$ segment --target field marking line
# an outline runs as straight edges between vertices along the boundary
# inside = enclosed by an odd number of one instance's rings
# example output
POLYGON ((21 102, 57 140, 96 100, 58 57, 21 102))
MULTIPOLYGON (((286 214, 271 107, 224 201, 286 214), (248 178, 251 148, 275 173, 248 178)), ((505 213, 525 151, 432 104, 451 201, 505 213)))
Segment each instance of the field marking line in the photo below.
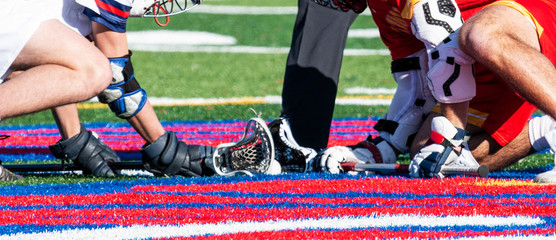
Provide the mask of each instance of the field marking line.
MULTIPOLYGON (((536 226, 546 223, 539 218, 524 216, 503 217, 478 215, 474 216, 444 216, 422 215, 372 215, 374 216, 350 217, 335 217, 315 219, 284 220, 233 222, 210 224, 162 225, 145 226, 141 225, 108 227, 99 229, 74 229, 37 233, 22 233, 0 237, 0 239, 117 239, 123 238, 128 239, 160 238, 169 237, 188 237, 210 235, 234 234, 245 232, 282 231, 321 229, 332 229, 336 230, 351 229, 402 227, 420 226, 428 227, 481 226, 487 227, 504 226, 536 226)), ((502 239, 500 238, 490 238, 486 237, 483 239, 502 239)))
MULTIPOLYGON (((282 102, 281 96, 273 95, 258 97, 243 97, 221 98, 181 98, 159 97, 149 97, 149 102, 154 106, 195 106, 218 105, 239 105, 262 104, 281 104, 282 102)), ((390 105, 392 99, 392 95, 378 95, 374 96, 348 96, 336 97, 336 105, 358 105, 363 106, 386 105, 390 105)), ((97 98, 77 104, 79 109, 86 109, 107 108, 107 105, 99 102, 97 98)))
MULTIPOLYGON (((195 31, 150 30, 152 31, 127 31, 128 43, 130 49, 136 51, 163 52, 193 52, 216 53, 238 53, 261 54, 288 54, 289 47, 238 46, 235 45, 237 41, 234 37, 214 33, 195 31)), ((272 15, 297 14, 297 7, 269 7, 237 6, 204 5, 200 5, 188 13, 217 14, 236 14, 259 15, 272 15)), ((349 56, 373 56, 378 55, 385 56, 390 55, 389 49, 344 49, 344 55, 349 56)), ((370 29, 350 29, 348 33, 348 38, 376 38, 381 37, 377 28, 370 29)))
MULTIPOLYGON (((197 13, 210 14, 240 15, 297 15, 298 6, 277 6, 273 7, 253 6, 242 6, 222 5, 218 5, 202 4, 188 12, 193 14, 197 13)), ((361 15, 371 16, 370 10, 366 9, 361 15)))

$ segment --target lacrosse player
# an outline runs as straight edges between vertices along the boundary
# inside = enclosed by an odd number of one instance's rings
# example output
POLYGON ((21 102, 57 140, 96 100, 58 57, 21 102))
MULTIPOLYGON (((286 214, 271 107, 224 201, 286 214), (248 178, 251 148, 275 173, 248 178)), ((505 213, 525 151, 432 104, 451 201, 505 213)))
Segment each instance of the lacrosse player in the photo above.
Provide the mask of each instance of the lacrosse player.
MULTIPOLYGON (((90 28, 95 45, 108 58, 112 72, 112 83, 98 95, 99 102, 108 104, 112 112, 119 118, 126 119, 146 142, 145 146, 141 149, 142 157, 145 169, 157 175, 170 175, 201 176, 214 174, 203 162, 206 158, 211 157, 214 150, 212 146, 189 145, 179 140, 174 132, 165 131, 148 100, 146 91, 139 84, 136 78, 131 60, 132 53, 128 49, 126 34, 126 24, 134 1, 128 0, 65 0, 68 5, 73 5, 71 15, 77 15, 72 20, 85 18, 90 21, 90 28)), ((60 141, 49 147, 55 157, 70 159, 76 164, 85 168, 85 173, 91 173, 96 176, 111 176, 116 175, 107 163, 120 161, 119 157, 91 131, 87 131, 80 123, 75 104, 57 108, 52 111, 58 124, 62 137, 60 141)), ((147 1, 142 0, 134 2, 139 8, 153 4, 153 0, 147 1)), ((81 28, 80 32, 85 33, 87 29, 81 28)))
MULTIPOLYGON (((450 164, 476 165, 474 157, 491 169, 497 169, 511 164, 532 152, 549 147, 546 143, 547 134, 554 127, 552 118, 548 117, 536 118, 526 123, 535 108, 516 94, 498 77, 480 64, 475 64, 476 92, 473 84, 469 85, 469 79, 473 80, 473 75, 468 72, 473 59, 460 51, 457 45, 457 29, 461 26, 455 2, 447 1, 411 1, 411 5, 395 1, 368 1, 369 5, 384 41, 391 51, 392 57, 392 72, 398 84, 398 88, 388 113, 375 127, 379 132, 380 137, 373 139, 369 138, 355 146, 341 147, 334 147, 324 151, 320 166, 333 172, 338 172, 338 162, 349 162, 394 163, 399 153, 407 153, 412 142, 413 156, 429 137, 430 131, 428 127, 431 120, 435 138, 460 148, 462 153, 453 154, 451 145, 447 150, 450 160, 429 158, 432 152, 443 152, 447 147, 439 143, 428 145, 430 151, 425 148, 412 160, 412 175, 424 177, 439 176, 439 166, 450 164), (432 114, 424 125, 422 119, 429 113, 434 101, 430 94, 446 103, 450 103, 450 97, 457 97, 452 103, 459 103, 471 98, 468 127, 471 137, 468 143, 465 131, 457 128, 445 117, 433 118, 432 114), (424 126, 418 136, 419 141, 411 141, 420 127, 424 126), (442 80, 440 87, 435 88, 434 79, 442 80), (472 157, 464 146, 469 146, 473 151, 472 157), (430 28, 426 26, 427 22, 435 23, 430 28), (427 84, 431 85, 432 93, 428 91, 427 84), (456 93, 450 95, 446 89, 456 93), (440 32, 442 37, 434 36, 440 32)), ((464 20, 482 8, 477 8, 476 1, 458 1, 464 20)))
MULTIPOLYGON (((0 101, 3 105, 0 109, 0 119, 8 118, 31 113, 66 104, 84 101, 100 93, 110 84, 111 74, 109 63, 104 55, 84 38, 57 20, 57 16, 60 6, 59 1, 51 0, 23 0, 10 3, 1 18, 0 53, 0 101), (20 72, 8 79, 12 72, 20 72)), ((5 168, 0 166, 0 180, 13 180, 22 178, 11 173, 5 168)))
MULTIPOLYGON (((554 25, 556 21, 556 2, 548 0, 531 1, 517 0, 515 1, 497 1, 487 6, 472 17, 462 26, 459 40, 462 45, 462 50, 490 70, 500 76, 510 88, 551 117, 549 118, 550 126, 543 125, 540 119, 538 125, 531 122, 529 127, 531 141, 536 150, 543 149, 549 146, 554 151, 555 140, 553 135, 554 127, 552 123, 556 117, 556 96, 552 93, 556 92, 556 70, 554 66, 556 62, 556 29, 554 25), (534 145, 544 138, 548 145, 540 146, 534 145)), ((534 179, 538 182, 556 183, 556 170, 554 170, 539 175, 534 179)))
POLYGON ((349 28, 359 13, 366 9, 366 0, 337 1, 333 0, 298 0, 298 11, 292 35, 292 40, 289 54, 287 59, 282 94, 282 117, 287 119, 291 125, 292 132, 300 145, 319 150, 327 147, 343 53, 349 28), (348 6, 342 4, 353 3, 348 6))
MULTIPOLYGON (((556 90, 555 82, 556 71, 554 67, 556 60, 554 53, 554 25, 556 6, 552 1, 521 1, 488 1, 481 3, 474 1, 457 1, 464 14, 464 19, 469 19, 459 30, 455 30, 448 38, 443 40, 429 56, 432 61, 428 75, 433 93, 437 100, 442 99, 453 105, 443 106, 442 112, 447 118, 436 118, 432 120, 430 139, 432 143, 425 146, 413 157, 410 167, 411 175, 417 177, 443 177, 438 172, 443 165, 469 165, 460 161, 465 154, 467 136, 460 126, 466 123, 466 118, 460 113, 468 111, 469 98, 474 91, 472 77, 461 79, 460 85, 456 84, 460 79, 453 79, 459 63, 462 66, 476 60, 478 61, 477 67, 482 66, 494 75, 499 76, 501 82, 510 90, 530 101, 551 117, 535 119, 529 122, 529 145, 524 141, 515 146, 508 145, 507 151, 514 153, 516 149, 522 150, 518 158, 487 158, 480 161, 493 169, 506 166, 517 161, 531 152, 531 147, 536 150, 548 148, 551 144, 540 144, 553 142, 550 132, 554 129, 552 117, 556 116, 556 100, 548 94, 556 90), (453 74, 449 77, 444 70, 436 71, 437 69, 446 69, 443 61, 454 66, 453 74), (531 71, 531 69, 542 69, 539 71, 531 71), (462 43, 461 52, 458 42, 462 43)), ((553 170, 535 177, 535 182, 556 182, 556 172, 553 170)), ((487 142, 481 143, 483 153, 488 153, 492 146, 487 142)), ((510 118, 522 118, 527 115, 512 114, 510 118)), ((421 8, 418 2, 413 10, 421 8)), ((507 110, 509 108, 500 108, 493 111, 507 110)), ((422 28, 427 28, 425 24, 419 24, 422 28)), ((487 94, 493 94, 493 89, 487 94)), ((500 137, 491 135, 495 139, 500 137)))

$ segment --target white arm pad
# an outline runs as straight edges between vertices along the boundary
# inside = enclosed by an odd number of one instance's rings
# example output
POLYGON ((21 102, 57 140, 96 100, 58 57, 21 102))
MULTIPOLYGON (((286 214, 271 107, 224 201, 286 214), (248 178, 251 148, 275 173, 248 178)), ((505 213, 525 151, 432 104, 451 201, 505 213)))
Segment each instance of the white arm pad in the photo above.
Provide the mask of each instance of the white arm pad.
POLYGON ((387 113, 382 118, 389 121, 396 122, 398 126, 394 132, 384 131, 379 130, 379 135, 398 150, 400 153, 406 153, 409 151, 408 138, 417 132, 421 127, 424 115, 428 114, 436 104, 427 82, 426 73, 427 56, 424 49, 407 57, 419 57, 419 61, 420 69, 416 69, 393 73, 393 77, 397 84, 397 88, 387 113), (421 102, 421 104, 416 103, 421 102))
POLYGON ((471 100, 476 95, 476 85, 473 73, 473 67, 474 59, 463 52, 460 48, 457 39, 457 35, 460 29, 458 29, 446 38, 434 49, 429 49, 429 70, 427 75, 429 86, 435 99, 442 103, 457 103, 471 100))
POLYGON ((414 5, 413 10, 413 16, 411 19, 411 25, 414 35, 426 45, 427 49, 436 47, 440 43, 449 35, 461 27, 463 23, 460 11, 455 1, 453 0, 423 0, 414 5))

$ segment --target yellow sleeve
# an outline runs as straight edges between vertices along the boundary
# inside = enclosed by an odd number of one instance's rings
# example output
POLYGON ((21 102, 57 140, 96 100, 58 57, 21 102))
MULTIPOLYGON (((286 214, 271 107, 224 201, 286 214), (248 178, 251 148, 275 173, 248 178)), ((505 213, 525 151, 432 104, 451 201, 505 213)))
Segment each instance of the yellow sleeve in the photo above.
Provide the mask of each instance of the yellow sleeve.
POLYGON ((407 0, 401 12, 401 14, 402 18, 407 19, 411 19, 413 15, 413 9, 414 5, 420 2, 422 0, 407 0))
POLYGON ((527 18, 535 25, 538 37, 540 38, 544 30, 542 26, 540 24, 530 12, 524 7, 518 3, 514 1, 498 1, 491 4, 489 5, 501 5, 509 7, 514 9, 518 11, 527 18))

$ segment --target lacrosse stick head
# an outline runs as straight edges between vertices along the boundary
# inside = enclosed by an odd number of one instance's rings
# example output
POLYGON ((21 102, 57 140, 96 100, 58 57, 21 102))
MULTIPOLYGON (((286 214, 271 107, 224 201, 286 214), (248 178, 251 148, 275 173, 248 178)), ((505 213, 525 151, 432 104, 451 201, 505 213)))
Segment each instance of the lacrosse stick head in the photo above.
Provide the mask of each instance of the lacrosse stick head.
POLYGON ((130 12, 130 17, 151 17, 156 18, 163 17, 167 17, 178 14, 188 11, 197 6, 201 4, 201 0, 134 0, 133 3, 132 8, 130 12), (189 5, 188 2, 192 2, 189 5))
POLYGON ((281 166, 274 160, 275 153, 273 140, 265 121, 260 118, 251 118, 247 123, 243 135, 239 141, 228 143, 223 143, 217 146, 211 163, 207 163, 218 175, 225 176, 238 174, 243 174, 251 176, 255 173, 277 173, 277 168, 281 166))

